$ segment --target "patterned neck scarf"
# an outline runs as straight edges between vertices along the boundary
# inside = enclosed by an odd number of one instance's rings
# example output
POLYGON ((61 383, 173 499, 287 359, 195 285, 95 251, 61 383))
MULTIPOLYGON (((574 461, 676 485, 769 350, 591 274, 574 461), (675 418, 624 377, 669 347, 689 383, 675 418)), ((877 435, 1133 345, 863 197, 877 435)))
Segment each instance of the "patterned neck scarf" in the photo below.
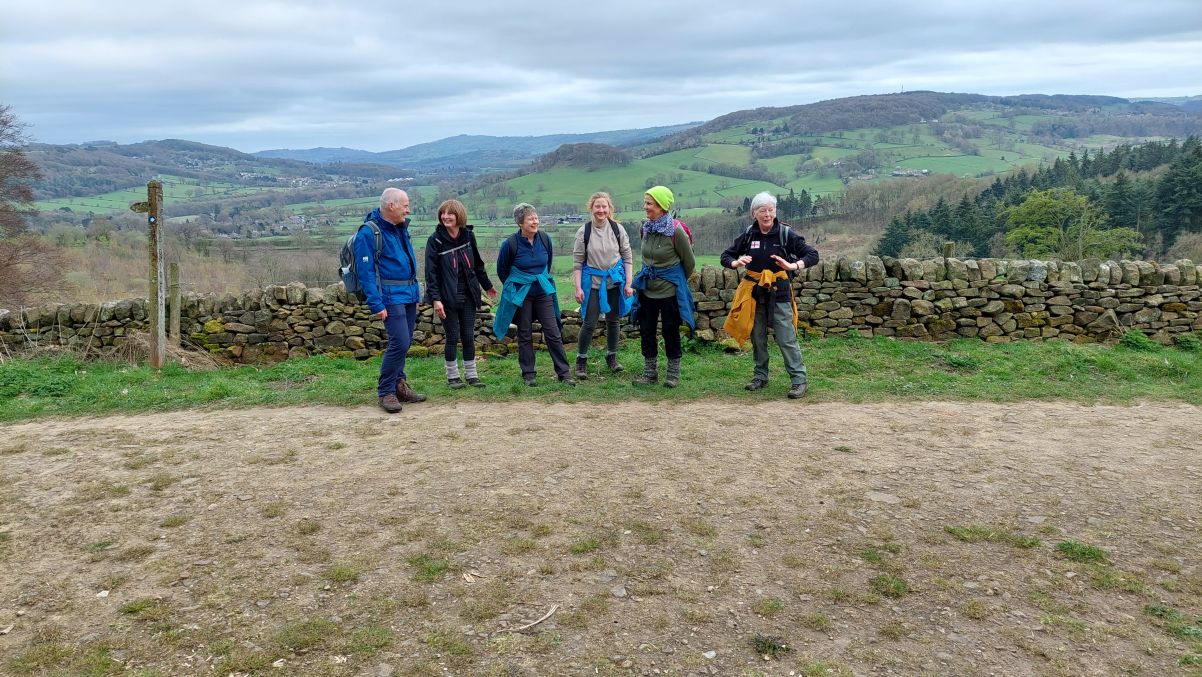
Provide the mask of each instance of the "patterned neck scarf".
POLYGON ((659 218, 654 220, 646 220, 641 229, 641 234, 644 238, 650 232, 658 233, 670 238, 674 236, 675 230, 675 221, 670 213, 666 213, 659 218))

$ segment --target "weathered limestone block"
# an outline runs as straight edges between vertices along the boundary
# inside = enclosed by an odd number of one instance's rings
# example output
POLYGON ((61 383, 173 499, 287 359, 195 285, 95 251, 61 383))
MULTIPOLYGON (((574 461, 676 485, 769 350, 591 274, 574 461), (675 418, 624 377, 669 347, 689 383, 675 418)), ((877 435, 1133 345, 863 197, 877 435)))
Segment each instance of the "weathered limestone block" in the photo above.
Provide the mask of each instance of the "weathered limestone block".
POLYGON ((1193 262, 1187 259, 1182 259, 1174 262, 1174 264, 1181 272, 1181 281, 1179 284, 1188 286, 1198 284, 1197 271, 1193 262))
POLYGON ((1079 268, 1081 277, 1080 281, 1086 283, 1093 282, 1099 279, 1100 268, 1102 262, 1096 258, 1087 258, 1077 263, 1079 268))
POLYGON ((945 268, 942 260, 930 259, 926 259, 921 262, 923 270, 923 279, 927 281, 940 281, 945 279, 945 268))
POLYGON ((967 278, 969 282, 979 282, 982 278, 982 273, 979 262, 974 259, 966 259, 964 263, 967 274, 967 278))
POLYGON ((722 279, 721 284, 723 289, 733 290, 738 286, 740 277, 739 272, 734 269, 724 268, 722 271, 722 279))
POLYGON ((846 279, 862 285, 867 284, 867 266, 863 261, 853 260, 848 262, 848 271, 846 279))
POLYGON ((1020 285, 1010 284, 1003 284, 996 291, 1003 296, 1016 299, 1022 298, 1026 291, 1026 289, 1020 285))
POLYGON ((1181 270, 1175 265, 1171 264, 1166 264, 1160 267, 1160 271, 1163 276, 1164 285, 1180 285, 1182 280, 1181 270))
POLYGON ((1020 283, 1028 280, 1030 273, 1030 261, 1024 260, 1012 260, 1006 262, 1006 278, 1008 282, 1016 283, 1020 283))
POLYGON ((1133 262, 1138 272, 1139 278, 1137 284, 1140 286, 1156 286, 1163 283, 1163 275, 1159 273, 1159 269, 1151 263, 1146 261, 1139 260, 1133 262))
POLYGON ((957 258, 949 258, 946 262, 946 278, 955 281, 966 281, 970 280, 969 269, 965 261, 957 258))
POLYGON ((844 275, 848 269, 848 260, 846 256, 839 255, 833 262, 828 261, 827 265, 824 269, 823 282, 835 282, 841 279, 845 279, 844 275))
POLYGON ((1135 262, 1127 260, 1123 260, 1118 263, 1122 270, 1122 274, 1121 283, 1139 287, 1140 281, 1140 271, 1135 262))
POLYGON ((1140 324, 1145 324, 1157 321, 1161 318, 1162 311, 1160 309, 1152 307, 1147 307, 1135 312, 1133 316, 1133 322, 1140 324))
POLYGON ((921 262, 912 258, 902 258, 899 262, 902 268, 902 274, 901 279, 910 281, 923 280, 924 268, 921 262))
POLYGON ((1026 262, 1028 266, 1026 281, 1043 282, 1048 280, 1049 276, 1049 268, 1047 263, 1036 260, 1031 260, 1026 262))
MULTIPOLYGON (((915 300, 911 302, 911 315, 921 317, 932 315, 936 312, 936 304, 925 300, 915 300)), ((944 299, 940 301, 945 301, 948 299, 944 299)))
POLYGON ((984 281, 990 281, 997 277, 999 273, 998 271, 997 260, 988 258, 984 259, 979 259, 977 262, 981 272, 981 279, 984 281))
POLYGON ((879 286, 883 283, 886 276, 886 268, 883 261, 880 257, 870 255, 865 258, 866 274, 866 284, 870 287, 875 287, 879 286))

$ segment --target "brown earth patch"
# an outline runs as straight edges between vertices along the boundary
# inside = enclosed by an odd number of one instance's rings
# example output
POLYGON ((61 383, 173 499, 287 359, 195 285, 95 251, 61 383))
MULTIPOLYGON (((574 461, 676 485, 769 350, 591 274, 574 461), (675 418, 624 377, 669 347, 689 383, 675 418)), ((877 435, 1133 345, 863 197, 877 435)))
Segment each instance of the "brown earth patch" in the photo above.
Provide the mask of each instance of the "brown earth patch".
POLYGON ((1086 407, 1065 403, 804 405, 713 402, 682 404, 425 403, 391 417, 374 409, 319 407, 186 412, 0 426, 0 673, 211 675, 216 674, 401 675, 788 674, 1197 674, 1202 663, 1202 409, 1174 404, 1086 407), (1056 548, 1068 539, 1104 550, 1102 562, 1075 562, 1056 548), (553 616, 519 632, 554 607, 553 616))

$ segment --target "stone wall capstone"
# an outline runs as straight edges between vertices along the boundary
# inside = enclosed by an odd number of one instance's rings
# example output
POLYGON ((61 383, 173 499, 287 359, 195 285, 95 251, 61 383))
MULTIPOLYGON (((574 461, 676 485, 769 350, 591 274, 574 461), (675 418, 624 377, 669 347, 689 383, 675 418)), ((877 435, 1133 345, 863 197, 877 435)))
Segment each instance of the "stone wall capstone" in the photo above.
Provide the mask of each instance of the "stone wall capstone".
MULTIPOLYGON (((1174 335, 1202 329, 1202 266, 1185 259, 1168 264, 1090 259, 1078 262, 987 259, 900 259, 870 256, 861 262, 838 256, 803 271, 793 280, 801 330, 813 338, 849 333, 937 341, 970 336, 990 342, 1060 339, 1082 342, 1110 342, 1129 330, 1138 330, 1164 345, 1174 343, 1174 335)), ((185 294, 181 301, 181 329, 185 344, 237 363, 261 363, 317 354, 366 358, 379 354, 386 344, 383 322, 347 295, 341 284, 317 289, 294 283, 237 294, 185 294)), ((121 346, 130 332, 148 330, 146 299, 129 299, 97 304, 53 304, 0 311, 0 343, 12 351, 35 345, 57 345, 104 354, 121 346)), ((705 266, 689 282, 697 301, 697 336, 704 342, 729 340, 722 328, 741 277, 736 271, 705 266)), ((444 328, 429 307, 421 307, 410 355, 421 356, 442 350, 444 328)), ((491 335, 492 314, 486 310, 477 316, 477 345, 482 351, 501 355, 516 350, 514 329, 500 342, 491 335)), ((577 310, 563 312, 565 342, 576 342, 581 322, 577 310)), ((638 337, 637 327, 624 323, 623 337, 638 337)), ((604 340, 602 321, 594 341, 604 340)), ((541 332, 535 331, 535 344, 542 344, 541 332)))

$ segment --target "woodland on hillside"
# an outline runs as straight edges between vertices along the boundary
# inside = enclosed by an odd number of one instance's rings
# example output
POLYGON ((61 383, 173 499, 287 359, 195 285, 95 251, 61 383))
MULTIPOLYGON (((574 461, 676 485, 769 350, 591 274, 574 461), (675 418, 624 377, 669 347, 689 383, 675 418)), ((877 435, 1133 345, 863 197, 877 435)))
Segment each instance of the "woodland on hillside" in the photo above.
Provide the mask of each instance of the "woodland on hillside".
POLYGON ((1023 169, 1005 178, 997 177, 988 187, 973 194, 966 191, 955 204, 941 197, 935 205, 891 218, 874 252, 890 256, 934 256, 943 241, 953 241, 959 256, 1015 256, 1072 260, 1090 257, 1198 258, 1202 227, 1202 143, 1192 135, 1180 144, 1174 141, 1122 146, 1058 160, 1031 173, 1023 169))

